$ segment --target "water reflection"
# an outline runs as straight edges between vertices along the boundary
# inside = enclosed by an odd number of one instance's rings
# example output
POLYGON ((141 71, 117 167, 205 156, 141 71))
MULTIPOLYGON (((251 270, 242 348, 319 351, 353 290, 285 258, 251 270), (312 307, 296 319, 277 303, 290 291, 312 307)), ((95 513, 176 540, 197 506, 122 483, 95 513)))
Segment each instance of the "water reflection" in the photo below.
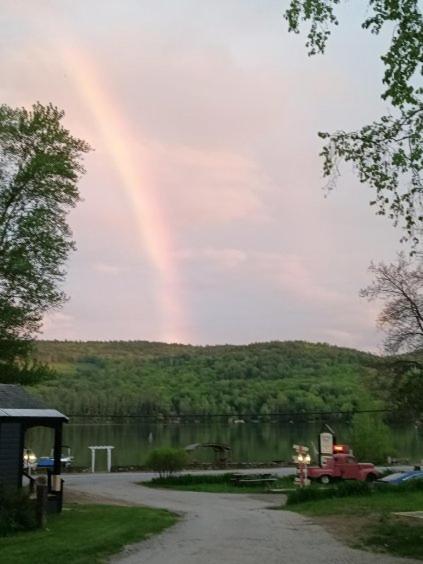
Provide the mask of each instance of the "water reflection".
MULTIPOLYGON (((208 422, 171 424, 155 423, 124 423, 90 424, 86 423, 65 425, 63 443, 70 446, 77 466, 90 466, 90 445, 113 445, 113 465, 139 465, 144 463, 148 454, 152 449, 163 446, 182 447, 192 443, 213 442, 228 443, 232 448, 232 460, 246 462, 263 462, 277 460, 289 461, 293 453, 292 444, 299 443, 310 445, 317 444, 317 436, 321 429, 321 423, 260 423, 230 424, 216 421, 208 422)), ((396 457, 410 460, 411 464, 423 460, 423 432, 410 425, 392 427, 395 453, 396 457)), ((52 446, 53 438, 49 429, 39 427, 28 431, 25 446, 32 448, 38 456, 48 455, 52 446)), ((347 424, 335 424, 335 431, 340 442, 348 442, 348 432, 349 428, 347 424)), ((212 461, 214 455, 204 450, 197 450, 193 456, 200 462, 212 461)), ((106 469, 106 453, 97 452, 97 469, 106 469)))

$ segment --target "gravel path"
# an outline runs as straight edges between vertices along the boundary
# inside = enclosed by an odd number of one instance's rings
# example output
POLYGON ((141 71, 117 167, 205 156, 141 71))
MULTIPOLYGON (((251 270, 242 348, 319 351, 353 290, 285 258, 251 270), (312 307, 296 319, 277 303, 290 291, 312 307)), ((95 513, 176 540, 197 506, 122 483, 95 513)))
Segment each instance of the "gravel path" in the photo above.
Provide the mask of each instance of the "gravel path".
POLYGON ((117 564, 327 564, 409 564, 417 561, 370 553, 345 547, 322 528, 303 516, 285 511, 278 511, 271 508, 281 503, 281 495, 216 494, 152 489, 134 483, 143 479, 143 474, 115 474, 72 475, 66 476, 66 488, 109 500, 168 509, 183 515, 178 523, 163 533, 139 544, 132 545, 112 560, 117 564))

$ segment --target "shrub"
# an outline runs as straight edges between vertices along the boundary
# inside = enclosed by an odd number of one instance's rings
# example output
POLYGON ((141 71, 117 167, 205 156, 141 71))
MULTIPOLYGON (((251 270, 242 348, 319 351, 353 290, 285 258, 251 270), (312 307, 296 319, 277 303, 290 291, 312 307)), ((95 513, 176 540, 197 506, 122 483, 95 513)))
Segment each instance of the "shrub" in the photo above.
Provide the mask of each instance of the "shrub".
POLYGON ((286 505, 291 505, 298 504, 303 502, 312 501, 334 497, 334 489, 336 489, 332 487, 326 488, 319 488, 311 486, 309 487, 299 488, 294 491, 288 493, 286 505))
POLYGON ((335 486, 325 487, 327 488, 311 486, 306 488, 301 488, 289 493, 287 500, 287 505, 291 505, 309 501, 313 501, 338 497, 343 497, 364 496, 371 495, 372 491, 372 487, 367 482, 357 481, 344 481, 335 486))
POLYGON ((354 480, 344 481, 340 482, 337 486, 337 497, 360 496, 366 496, 372 494, 373 488, 369 482, 354 480))
POLYGON ((150 469, 159 473, 160 478, 165 478, 170 476, 174 473, 183 469, 187 463, 188 459, 186 451, 182 449, 168 448, 160 448, 152 451, 149 455, 146 464, 150 469))
POLYGON ((215 483, 231 483, 232 473, 224 473, 226 474, 211 475, 195 474, 197 475, 188 474, 177 476, 155 478, 151 480, 151 483, 157 485, 190 485, 208 483, 206 484, 215 483))
POLYGON ((11 493, 7 493, 0 488, 0 537, 9 535, 17 532, 36 528, 35 508, 33 504, 30 500, 28 494, 22 491, 11 493))
POLYGON ((396 486, 396 491, 404 492, 415 491, 423 491, 423 478, 419 478, 421 479, 415 479, 404 482, 403 483, 396 486))

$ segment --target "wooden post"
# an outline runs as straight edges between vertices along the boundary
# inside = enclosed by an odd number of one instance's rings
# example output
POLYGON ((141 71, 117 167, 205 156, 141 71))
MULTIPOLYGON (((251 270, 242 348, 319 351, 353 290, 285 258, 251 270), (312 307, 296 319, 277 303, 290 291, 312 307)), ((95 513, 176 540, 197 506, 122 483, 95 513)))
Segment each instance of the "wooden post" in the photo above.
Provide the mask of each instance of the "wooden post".
POLYGON ((47 489, 48 487, 44 480, 37 480, 36 491, 36 519, 38 527, 43 529, 46 527, 47 519, 47 489))
POLYGON ((63 502, 64 494, 63 496, 64 485, 64 481, 62 478, 60 481, 60 491, 58 495, 59 496, 57 508, 57 512, 59 513, 62 511, 63 507, 63 502))
POLYGON ((60 475, 61 471, 61 461, 62 439, 62 422, 55 427, 54 444, 54 463, 53 474, 60 475))

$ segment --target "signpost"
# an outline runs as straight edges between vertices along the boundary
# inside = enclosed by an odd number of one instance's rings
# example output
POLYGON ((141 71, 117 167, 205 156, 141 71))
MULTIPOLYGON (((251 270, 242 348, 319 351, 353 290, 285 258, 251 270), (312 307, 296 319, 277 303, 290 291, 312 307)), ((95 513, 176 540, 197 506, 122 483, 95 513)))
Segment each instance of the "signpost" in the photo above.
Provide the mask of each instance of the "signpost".
POLYGON ((310 481, 307 477, 307 467, 310 463, 311 460, 308 447, 301 445, 292 445, 296 453, 293 457, 294 462, 297 464, 297 476, 295 479, 295 483, 301 487, 304 487, 310 485, 310 481))

